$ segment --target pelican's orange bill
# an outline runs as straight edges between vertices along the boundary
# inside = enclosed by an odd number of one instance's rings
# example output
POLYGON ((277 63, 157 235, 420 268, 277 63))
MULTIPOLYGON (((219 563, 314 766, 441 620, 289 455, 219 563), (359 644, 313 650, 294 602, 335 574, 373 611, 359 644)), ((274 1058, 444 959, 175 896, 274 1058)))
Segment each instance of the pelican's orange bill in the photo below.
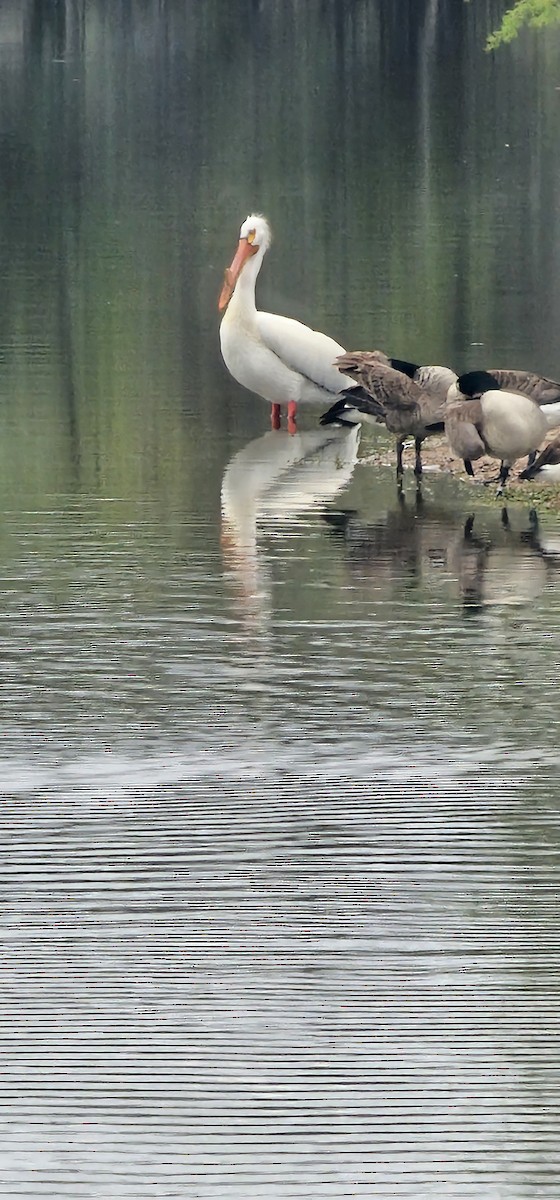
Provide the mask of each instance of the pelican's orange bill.
POLYGON ((233 292, 235 285, 243 266, 249 257, 256 253, 258 247, 250 243, 246 238, 241 238, 235 256, 229 268, 225 270, 224 281, 218 303, 219 312, 227 306, 233 292))

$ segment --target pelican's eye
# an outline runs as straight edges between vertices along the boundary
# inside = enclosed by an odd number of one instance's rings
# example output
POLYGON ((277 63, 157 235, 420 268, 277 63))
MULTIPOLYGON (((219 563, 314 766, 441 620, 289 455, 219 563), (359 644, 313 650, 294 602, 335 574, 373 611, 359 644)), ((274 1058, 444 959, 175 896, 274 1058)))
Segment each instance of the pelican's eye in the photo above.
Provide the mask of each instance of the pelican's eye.
POLYGON ((248 233, 247 238, 248 243, 252 245, 255 240, 256 236, 256 230, 253 229, 248 233))

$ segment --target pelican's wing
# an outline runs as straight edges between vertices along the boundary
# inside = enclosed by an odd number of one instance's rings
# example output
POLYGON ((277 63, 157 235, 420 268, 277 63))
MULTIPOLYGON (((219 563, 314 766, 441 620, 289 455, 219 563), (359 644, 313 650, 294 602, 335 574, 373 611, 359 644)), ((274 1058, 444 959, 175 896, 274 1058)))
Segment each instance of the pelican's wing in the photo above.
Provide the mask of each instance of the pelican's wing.
POLYGON ((348 381, 334 365, 334 360, 343 352, 343 348, 331 338, 321 332, 312 329, 294 319, 275 314, 257 311, 256 316, 258 330, 264 343, 287 366, 329 391, 336 393, 348 385, 348 381))

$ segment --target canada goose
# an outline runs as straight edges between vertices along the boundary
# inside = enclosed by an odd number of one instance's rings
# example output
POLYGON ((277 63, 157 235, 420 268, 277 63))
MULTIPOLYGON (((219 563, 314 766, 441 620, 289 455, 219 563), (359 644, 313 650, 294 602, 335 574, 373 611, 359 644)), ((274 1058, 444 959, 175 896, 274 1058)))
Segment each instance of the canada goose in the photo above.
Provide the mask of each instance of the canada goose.
MULTIPOLYGON (((491 369, 486 373, 492 376, 499 388, 511 392, 518 393, 528 396, 542 408, 547 421, 548 428, 554 428, 560 424, 560 383, 531 372, 503 369, 491 369)), ((478 372, 469 372, 468 375, 476 375, 478 372)))
POLYGON ((560 435, 557 435, 544 449, 531 465, 530 465, 518 476, 522 479, 529 479, 538 478, 540 482, 555 483, 560 481, 560 435))
POLYGON ((438 366, 421 366, 396 359, 389 359, 380 351, 348 353, 337 358, 336 365, 358 385, 351 390, 345 389, 335 403, 321 418, 321 424, 357 422, 362 421, 385 424, 388 430, 396 435, 397 465, 397 480, 403 475, 402 453, 405 439, 411 436, 415 438, 415 473, 418 477, 422 474, 421 445, 428 434, 443 431, 443 408, 450 385, 458 378, 450 368, 438 366))
POLYGON ((501 494, 512 464, 519 458, 533 451, 540 443, 548 427, 546 416, 539 404, 527 395, 505 390, 498 384, 494 374, 482 371, 465 373, 449 388, 444 418, 446 435, 454 452, 463 459, 467 473, 473 476, 472 462, 486 454, 501 460, 497 494, 501 494))
POLYGON ((334 365, 334 360, 344 349, 331 338, 291 318, 257 310, 255 299, 255 285, 265 255, 271 243, 271 231, 267 221, 262 215, 252 214, 242 223, 237 251, 225 277, 218 304, 220 311, 226 310, 220 325, 221 350, 226 367, 237 382, 272 403, 271 420, 274 429, 280 428, 280 405, 287 404, 288 428, 294 431, 297 405, 301 403, 325 404, 345 386, 352 386, 334 365))
MULTIPOLYGON (((492 369, 482 374, 492 376, 497 386, 503 390, 529 396, 542 410, 547 422, 547 429, 556 428, 560 423, 560 383, 543 376, 530 372, 506 369, 492 369)), ((461 391, 472 398, 479 398, 478 381, 479 371, 471 371, 462 376, 463 384, 461 391)), ((528 456, 527 467, 531 466, 536 457, 536 448, 528 456)))

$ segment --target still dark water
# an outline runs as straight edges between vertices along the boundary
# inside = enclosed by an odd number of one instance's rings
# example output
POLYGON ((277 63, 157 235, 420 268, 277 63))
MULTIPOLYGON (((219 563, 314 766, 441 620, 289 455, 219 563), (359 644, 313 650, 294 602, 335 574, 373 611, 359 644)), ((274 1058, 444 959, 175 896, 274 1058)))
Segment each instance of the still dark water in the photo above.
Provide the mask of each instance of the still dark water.
POLYGON ((302 318, 346 344, 454 366, 503 365, 560 373, 560 35, 530 35, 491 58, 481 48, 504 8, 498 3, 296 0, 18 3, 0 6, 0 448, 1 850, 0 1195, 11 1198, 248 1199, 537 1200, 560 1190, 560 836, 559 797, 560 523, 521 504, 505 513, 476 488, 430 473, 419 501, 409 473, 399 502, 391 471, 371 465, 372 432, 320 430, 309 413, 296 436, 269 432, 267 407, 228 378, 219 356, 216 298, 246 212, 264 210, 276 233, 258 288, 261 306, 302 318))

